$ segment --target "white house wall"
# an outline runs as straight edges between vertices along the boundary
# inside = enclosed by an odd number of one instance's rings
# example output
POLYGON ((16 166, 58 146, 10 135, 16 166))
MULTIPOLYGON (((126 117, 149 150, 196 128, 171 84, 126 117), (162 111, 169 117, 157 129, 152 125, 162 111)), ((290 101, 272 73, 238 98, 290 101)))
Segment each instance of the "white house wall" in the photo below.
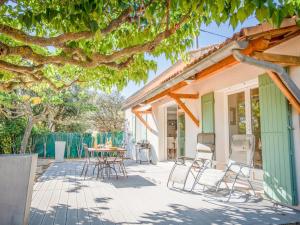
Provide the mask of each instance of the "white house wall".
MULTIPOLYGON (((199 128, 186 113, 185 116, 185 155, 188 157, 194 157, 196 152, 197 138, 197 134, 200 132, 199 128)), ((200 104, 198 99, 196 100, 184 100, 185 104, 192 113, 199 119, 199 106, 200 104)))
POLYGON ((159 159, 159 136, 157 124, 157 113, 154 112, 156 111, 155 109, 153 114, 147 114, 147 122, 149 126, 157 132, 158 133, 153 133, 148 130, 147 135, 147 139, 150 143, 152 148, 151 151, 151 157, 152 163, 156 164, 159 159))

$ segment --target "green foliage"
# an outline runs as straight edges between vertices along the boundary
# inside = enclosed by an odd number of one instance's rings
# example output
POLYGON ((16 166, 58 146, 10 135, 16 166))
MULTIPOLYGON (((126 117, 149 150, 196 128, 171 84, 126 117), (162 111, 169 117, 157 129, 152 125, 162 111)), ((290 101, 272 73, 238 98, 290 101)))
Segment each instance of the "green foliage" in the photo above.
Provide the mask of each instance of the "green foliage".
MULTIPOLYGON (((53 37, 70 32, 90 31, 94 34, 92 38, 86 38, 79 40, 70 40, 64 44, 71 49, 80 48, 89 59, 96 53, 104 55, 109 55, 127 48, 135 46, 140 46, 153 40, 168 27, 173 27, 182 22, 182 18, 187 17, 176 33, 153 47, 148 53, 152 56, 164 55, 173 61, 183 54, 187 48, 191 46, 193 38, 198 34, 200 25, 214 22, 221 24, 229 21, 233 28, 251 16, 255 16, 260 22, 267 21, 279 26, 284 17, 299 15, 300 0, 214 0, 193 1, 189 0, 171 1, 170 9, 166 9, 166 1, 154 1, 146 0, 142 1, 130 0, 76 0, 72 1, 62 0, 19 0, 17 1, 8 1, 0 7, 0 24, 4 24, 23 31, 28 34, 40 37, 53 37), (129 8, 132 10, 127 21, 119 24, 116 29, 104 34, 101 31, 109 26, 111 22, 129 8), (141 13, 141 7, 145 7, 145 11, 141 13), (169 16, 167 25, 167 12, 169 16)), ((127 68, 120 69, 113 68, 104 64, 93 67, 84 67, 67 63, 59 66, 52 63, 46 64, 42 70, 44 75, 59 86, 77 79, 82 86, 100 88, 106 91, 116 86, 120 90, 132 80, 138 83, 146 80, 148 72, 156 69, 155 63, 145 57, 143 51, 132 53, 134 59, 127 68)), ((35 52, 47 56, 57 56, 68 57, 68 53, 61 49, 53 46, 43 47, 37 45, 29 44, 35 52)), ((23 59, 17 56, 8 56, 1 59, 20 65, 33 65, 32 61, 23 59)), ((11 46, 18 46, 26 44, 0 33, 0 41, 11 46)), ((0 71, 2 75, 0 79, 4 82, 11 79, 12 75, 6 71, 0 71)), ((113 63, 123 63, 131 54, 117 59, 113 63)))
POLYGON ((13 119, 15 120, 8 119, 3 116, 0 116, 0 154, 7 153, 17 153, 19 149, 21 141, 21 138, 25 130, 26 122, 24 118, 13 119))

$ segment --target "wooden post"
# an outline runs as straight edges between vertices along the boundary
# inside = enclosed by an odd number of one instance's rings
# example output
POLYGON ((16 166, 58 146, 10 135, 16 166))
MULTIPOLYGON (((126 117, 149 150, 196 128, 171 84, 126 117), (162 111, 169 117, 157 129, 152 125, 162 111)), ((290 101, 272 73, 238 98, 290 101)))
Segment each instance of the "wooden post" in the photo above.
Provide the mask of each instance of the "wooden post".
POLYGON ((300 104, 297 100, 290 92, 287 88, 282 82, 279 78, 277 74, 272 71, 267 71, 267 73, 269 76, 280 90, 283 94, 288 100, 291 104, 297 111, 300 115, 300 104))
POLYGON ((199 121, 187 107, 181 100, 178 96, 171 93, 169 93, 169 96, 174 99, 177 103, 183 110, 191 119, 196 125, 197 126, 199 126, 199 121))
POLYGON ((150 126, 147 122, 148 121, 145 121, 141 114, 142 112, 137 111, 133 111, 133 112, 140 121, 144 124, 147 129, 155 135, 158 135, 158 132, 152 128, 150 126))

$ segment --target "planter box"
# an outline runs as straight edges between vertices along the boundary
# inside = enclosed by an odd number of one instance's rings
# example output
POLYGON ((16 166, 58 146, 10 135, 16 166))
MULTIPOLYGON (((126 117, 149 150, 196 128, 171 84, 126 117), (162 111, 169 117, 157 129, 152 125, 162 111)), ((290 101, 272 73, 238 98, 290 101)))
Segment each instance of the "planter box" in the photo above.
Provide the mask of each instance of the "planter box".
POLYGON ((0 224, 6 225, 27 225, 29 221, 30 208, 31 204, 32 194, 37 162, 37 154, 32 155, 0 155, 0 220, 0 224))
POLYGON ((58 162, 63 162, 64 160, 64 155, 66 143, 65 141, 55 141, 55 161, 58 162))

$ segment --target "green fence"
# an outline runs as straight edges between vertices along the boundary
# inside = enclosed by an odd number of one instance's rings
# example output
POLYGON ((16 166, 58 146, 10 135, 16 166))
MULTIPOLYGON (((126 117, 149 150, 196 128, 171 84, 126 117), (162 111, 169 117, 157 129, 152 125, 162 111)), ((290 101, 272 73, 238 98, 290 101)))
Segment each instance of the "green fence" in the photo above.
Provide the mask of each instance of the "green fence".
POLYGON ((89 147, 93 146, 97 143, 98 144, 105 144, 108 140, 112 140, 113 146, 120 146, 123 144, 123 140, 124 132, 101 132, 94 136, 90 133, 80 134, 82 133, 51 133, 40 135, 34 136, 32 141, 33 143, 33 148, 35 153, 38 153, 39 157, 55 158, 55 141, 66 141, 65 158, 75 158, 84 156, 84 152, 82 149, 82 144, 84 143, 88 145, 89 147))

